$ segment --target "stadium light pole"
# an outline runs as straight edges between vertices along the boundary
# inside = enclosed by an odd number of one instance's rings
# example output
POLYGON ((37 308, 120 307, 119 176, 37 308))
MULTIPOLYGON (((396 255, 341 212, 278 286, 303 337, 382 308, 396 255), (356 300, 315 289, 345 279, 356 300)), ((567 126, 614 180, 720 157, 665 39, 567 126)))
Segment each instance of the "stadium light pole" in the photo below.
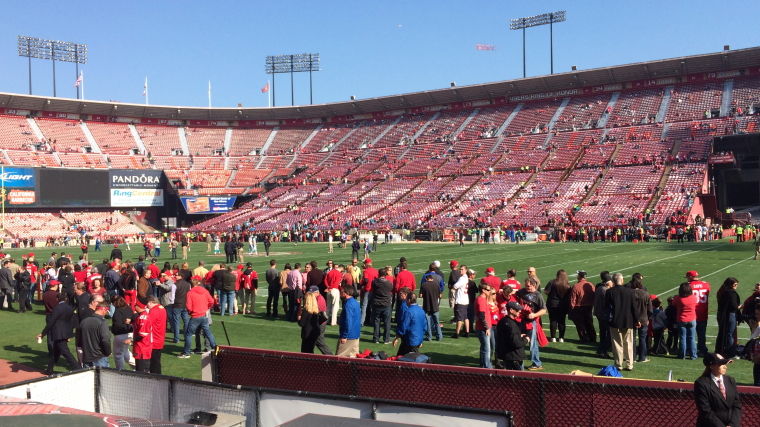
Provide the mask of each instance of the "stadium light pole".
MULTIPOLYGON (((32 94, 31 58, 46 59, 52 60, 53 64, 53 81, 54 97, 57 96, 56 90, 55 71, 55 61, 72 62, 76 64, 76 79, 79 75, 78 64, 87 64, 87 45, 83 44, 50 40, 33 37, 18 36, 17 50, 19 56, 28 58, 30 95, 32 94)), ((77 86, 77 100, 80 96, 80 86, 77 86)))
POLYGON ((312 80, 312 71, 321 71, 319 53, 314 54, 303 54, 283 55, 267 56, 265 64, 265 72, 272 75, 272 106, 276 106, 275 90, 275 74, 280 73, 290 73, 291 77, 291 95, 292 105, 294 105, 294 72, 304 72, 308 71, 310 75, 310 103, 313 103, 312 80))
POLYGON ((549 24, 550 26, 550 51, 551 73, 553 75, 553 23, 562 22, 566 20, 566 11, 559 11, 557 12, 515 19, 510 20, 510 30, 517 30, 522 29, 523 33, 523 77, 526 78, 526 66, 525 43, 525 28, 549 24))

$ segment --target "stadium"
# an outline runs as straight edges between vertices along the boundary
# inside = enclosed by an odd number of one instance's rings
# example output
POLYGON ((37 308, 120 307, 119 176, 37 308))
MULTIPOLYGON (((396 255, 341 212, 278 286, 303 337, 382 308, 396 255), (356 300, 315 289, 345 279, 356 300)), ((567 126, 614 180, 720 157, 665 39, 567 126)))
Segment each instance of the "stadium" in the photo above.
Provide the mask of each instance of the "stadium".
MULTIPOLYGON (((728 425, 755 426, 760 422, 760 345, 755 332, 760 319, 757 256, 760 246, 755 224, 760 202, 760 47, 725 48, 721 51, 513 79, 325 103, 264 107, 164 106, 0 92, 0 145, 3 267, 0 271, 0 419, 27 425, 102 425, 335 426, 339 425, 510 426, 571 426, 694 425, 716 416, 701 398, 700 378, 708 378, 712 354, 729 360, 727 380, 708 392, 736 402, 728 425), (607 283, 647 297, 630 304, 640 323, 615 327, 621 302, 605 298, 607 283), (515 313, 520 359, 502 358, 506 331, 512 302, 522 307, 515 313), (109 349, 94 349, 98 361, 87 361, 92 319, 107 322, 109 349), (166 309, 145 356, 144 319, 166 309), (71 306, 66 336, 53 337, 60 305, 71 306), (208 296, 209 305, 195 315, 189 303, 179 301, 181 282, 188 300, 208 296), (410 309, 420 313, 428 339, 410 332, 414 323, 410 309), (122 308, 131 313, 122 335, 115 333, 122 308), (680 300, 694 297, 697 313, 692 320, 680 300), (430 297, 426 281, 435 280, 441 294, 430 297), (540 294, 540 306, 519 295, 540 294), (729 294, 739 302, 727 315, 729 294), (381 302, 385 281, 392 290, 381 302)), ((19 37, 19 55, 31 58, 33 41, 19 37)))

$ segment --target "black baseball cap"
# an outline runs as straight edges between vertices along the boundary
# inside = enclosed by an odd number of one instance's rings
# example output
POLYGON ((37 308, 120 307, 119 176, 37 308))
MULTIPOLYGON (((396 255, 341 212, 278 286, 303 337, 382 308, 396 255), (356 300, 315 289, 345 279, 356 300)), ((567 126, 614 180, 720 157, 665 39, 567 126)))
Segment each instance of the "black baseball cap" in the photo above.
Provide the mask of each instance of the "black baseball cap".
POLYGON ((705 366, 710 366, 715 364, 718 365, 723 365, 728 364, 733 362, 733 360, 724 358, 719 354, 715 353, 708 353, 703 357, 703 362, 705 366))

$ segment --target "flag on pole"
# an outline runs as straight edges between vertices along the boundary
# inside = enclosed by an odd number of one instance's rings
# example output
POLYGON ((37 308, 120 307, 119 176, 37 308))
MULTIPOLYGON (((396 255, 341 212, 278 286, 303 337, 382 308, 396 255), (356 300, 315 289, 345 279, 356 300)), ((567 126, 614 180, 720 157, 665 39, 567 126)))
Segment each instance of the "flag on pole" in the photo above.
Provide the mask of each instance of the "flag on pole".
POLYGON ((265 87, 260 90, 262 91, 260 92, 265 93, 269 91, 269 82, 268 82, 265 87))
POLYGON ((80 70, 80 74, 76 81, 75 86, 75 87, 79 87, 82 82, 83 78, 82 73, 80 70))
POLYGON ((145 96, 146 96, 147 92, 147 76, 145 80, 144 90, 142 95, 145 96))
POLYGON ((494 51, 497 50, 497 46, 493 45, 481 44, 476 44, 476 50, 490 51, 494 51))

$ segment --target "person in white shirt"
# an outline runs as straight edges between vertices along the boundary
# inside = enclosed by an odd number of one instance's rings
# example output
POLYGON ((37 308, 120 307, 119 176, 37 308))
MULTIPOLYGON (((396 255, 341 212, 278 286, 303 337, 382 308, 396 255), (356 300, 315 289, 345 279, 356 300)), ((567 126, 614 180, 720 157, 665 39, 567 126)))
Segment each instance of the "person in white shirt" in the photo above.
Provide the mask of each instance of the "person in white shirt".
POLYGON ((220 238, 217 234, 217 236, 215 236, 215 240, 214 253, 215 255, 220 253, 220 238))
MULTIPOLYGON (((459 270, 461 275, 453 287, 455 293, 454 312, 456 323, 456 332, 451 338, 458 339, 463 322, 465 324, 465 330, 464 337, 469 337, 469 330, 470 326, 467 314, 469 302, 468 292, 469 277, 470 275, 466 265, 461 265, 459 270)), ((475 273, 471 271, 473 278, 475 273)))

